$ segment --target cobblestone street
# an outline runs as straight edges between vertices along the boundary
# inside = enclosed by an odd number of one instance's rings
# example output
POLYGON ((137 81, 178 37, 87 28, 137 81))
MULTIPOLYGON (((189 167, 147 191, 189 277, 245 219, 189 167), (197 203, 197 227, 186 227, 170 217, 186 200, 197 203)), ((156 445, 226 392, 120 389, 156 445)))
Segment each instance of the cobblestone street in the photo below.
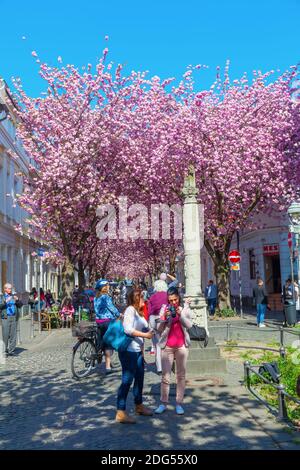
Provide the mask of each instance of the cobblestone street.
MULTIPOLYGON (((129 426, 121 425, 114 422, 117 389, 120 381, 120 370, 116 356, 114 355, 115 370, 111 376, 106 377, 101 366, 90 377, 78 382, 73 379, 70 372, 71 349, 74 342, 69 330, 59 330, 30 343, 22 343, 14 357, 9 357, 5 365, 0 366, 0 393, 1 397, 0 428, 0 449, 9 449, 156 449, 300 449, 299 434, 286 430, 283 425, 279 424, 265 409, 249 396, 240 382, 243 376, 242 364, 228 363, 228 374, 222 377, 197 377, 188 381, 184 416, 176 416, 174 409, 174 391, 171 389, 171 404, 169 409, 163 416, 150 418, 138 417, 137 425, 129 426)), ((160 377, 155 374, 153 364, 148 364, 146 372, 145 397, 145 404, 154 408, 159 399, 160 377)), ((129 394, 128 411, 133 411, 132 395, 129 394)), ((146 360, 153 363, 153 356, 147 355, 146 360)))

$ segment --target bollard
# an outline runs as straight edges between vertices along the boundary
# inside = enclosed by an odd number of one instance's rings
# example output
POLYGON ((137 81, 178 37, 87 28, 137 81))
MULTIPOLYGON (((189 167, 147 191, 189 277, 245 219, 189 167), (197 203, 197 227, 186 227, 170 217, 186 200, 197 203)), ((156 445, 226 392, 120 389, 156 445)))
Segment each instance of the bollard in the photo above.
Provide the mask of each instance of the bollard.
POLYGON ((227 342, 231 341, 230 340, 230 328, 231 324, 229 323, 227 323, 227 342))
POLYGON ((284 395, 285 388, 283 384, 279 384, 278 389, 278 403, 279 411, 278 420, 284 421, 288 419, 288 417, 285 400, 285 393, 284 395))
POLYGON ((17 345, 19 345, 23 342, 21 340, 20 327, 20 320, 17 320, 16 324, 17 334, 17 345))
POLYGON ((250 363, 249 361, 245 361, 244 364, 244 375, 245 383, 247 384, 247 388, 250 389, 250 363))
POLYGON ((281 358, 285 359, 286 357, 286 351, 284 347, 280 347, 279 351, 280 355, 281 358))
POLYGON ((42 330, 41 325, 42 327, 41 322, 41 310, 39 305, 38 314, 38 327, 39 329, 38 330, 40 334, 42 330))
POLYGON ((284 330, 282 326, 280 328, 280 347, 283 348, 284 348, 284 330))
POLYGON ((34 313, 31 305, 29 305, 29 310, 31 321, 31 325, 30 338, 33 339, 34 337, 34 313))
POLYGON ((280 327, 280 347, 279 352, 281 357, 284 358, 286 357, 286 353, 284 345, 284 331, 283 327, 280 327))

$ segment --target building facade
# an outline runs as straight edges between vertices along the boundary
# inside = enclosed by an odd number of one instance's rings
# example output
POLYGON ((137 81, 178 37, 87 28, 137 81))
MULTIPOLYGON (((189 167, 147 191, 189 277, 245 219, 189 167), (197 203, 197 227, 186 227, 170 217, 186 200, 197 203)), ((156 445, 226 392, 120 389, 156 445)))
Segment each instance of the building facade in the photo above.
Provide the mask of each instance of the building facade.
POLYGON ((22 181, 20 174, 27 175, 30 163, 30 159, 22 147, 16 136, 16 128, 17 122, 13 102, 10 96, 9 91, 4 81, 0 79, 0 123, 0 291, 3 291, 3 287, 6 282, 12 283, 15 289, 24 300, 32 288, 40 286, 44 289, 51 289, 52 292, 57 293, 58 287, 58 272, 56 268, 43 262, 42 258, 35 255, 39 246, 39 242, 26 235, 26 219, 29 215, 18 205, 17 195, 22 193, 22 181), (16 226, 21 226, 24 230, 24 236, 16 230, 16 226), (11 153, 17 154, 17 158, 12 158, 11 153))
MULTIPOLYGON (((240 268, 242 295, 245 305, 249 305, 252 301, 253 289, 256 284, 257 278, 261 277, 265 284, 272 310, 282 310, 281 296, 282 288, 287 278, 291 278, 292 269, 297 280, 298 262, 298 258, 294 248, 292 251, 292 262, 288 245, 288 218, 286 213, 274 213, 273 216, 262 215, 263 227, 259 228, 261 225, 260 221, 256 221, 258 228, 254 230, 246 230, 240 233, 240 244, 239 248, 241 257, 240 268)), ((235 298, 239 298, 239 274, 236 270, 231 272, 231 293, 235 298)), ((232 249, 237 249, 237 240, 235 239, 232 244, 232 249)))
MULTIPOLYGON (((240 286, 239 280, 241 279, 241 288, 244 307, 252 307, 253 289, 256 284, 258 276, 263 279, 268 293, 269 301, 272 310, 282 310, 281 295, 282 288, 287 278, 291 277, 292 268, 293 270, 295 279, 298 279, 298 273, 300 268, 298 259, 298 254, 294 246, 292 250, 292 262, 288 245, 288 219, 287 214, 281 213, 274 213, 271 217, 264 214, 255 217, 254 224, 258 228, 241 231, 239 235, 239 249, 241 257, 240 268, 240 272, 236 271, 232 271, 230 277, 230 290, 233 302, 233 306, 239 308, 240 286)), ((207 284, 210 279, 215 279, 214 272, 214 265, 206 249, 202 247, 201 254, 201 284, 203 293, 207 284)), ((184 285, 184 263, 183 259, 177 259, 177 276, 184 285)), ((235 251, 238 247, 237 238, 235 237, 232 242, 231 249, 235 251)))

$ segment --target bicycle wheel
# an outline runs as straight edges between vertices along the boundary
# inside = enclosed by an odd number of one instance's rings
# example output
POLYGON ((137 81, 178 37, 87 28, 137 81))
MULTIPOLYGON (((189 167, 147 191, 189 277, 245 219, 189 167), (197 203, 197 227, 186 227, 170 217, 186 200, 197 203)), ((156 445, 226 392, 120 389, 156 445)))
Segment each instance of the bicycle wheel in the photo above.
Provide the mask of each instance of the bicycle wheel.
POLYGON ((85 339, 82 341, 78 341, 74 347, 72 356, 71 367, 72 373, 74 378, 80 379, 86 377, 91 371, 94 366, 97 359, 97 355, 95 346, 93 342, 89 339, 85 339))

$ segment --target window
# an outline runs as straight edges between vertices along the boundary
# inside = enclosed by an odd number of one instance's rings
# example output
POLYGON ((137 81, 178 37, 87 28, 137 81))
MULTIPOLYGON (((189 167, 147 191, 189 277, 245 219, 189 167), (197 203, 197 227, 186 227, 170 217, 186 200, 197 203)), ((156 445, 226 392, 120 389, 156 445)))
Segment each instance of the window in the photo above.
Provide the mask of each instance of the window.
POLYGON ((254 249, 250 249, 249 252, 249 261, 250 279, 256 279, 256 263, 255 258, 254 249))

